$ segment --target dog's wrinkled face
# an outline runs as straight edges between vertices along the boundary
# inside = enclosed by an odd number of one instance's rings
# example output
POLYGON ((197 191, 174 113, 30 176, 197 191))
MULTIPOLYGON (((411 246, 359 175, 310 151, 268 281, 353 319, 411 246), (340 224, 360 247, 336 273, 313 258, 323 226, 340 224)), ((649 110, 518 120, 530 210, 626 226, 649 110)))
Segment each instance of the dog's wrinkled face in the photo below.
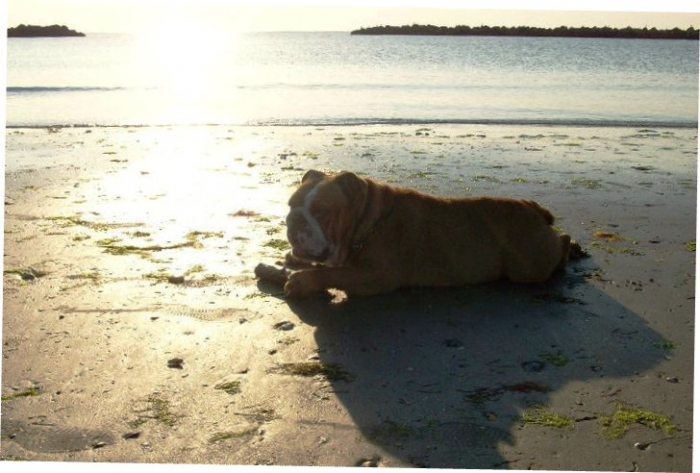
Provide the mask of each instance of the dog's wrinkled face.
POLYGON ((295 257, 306 261, 323 263, 328 259, 332 250, 332 246, 322 227, 320 222, 325 216, 327 210, 318 205, 319 188, 320 182, 315 182, 303 188, 299 189, 290 201, 290 210, 286 220, 288 240, 292 246, 292 253, 295 257))
POLYGON ((292 246, 292 256, 305 261, 321 263, 327 266, 341 266, 347 256, 347 247, 348 232, 353 225, 348 220, 352 200, 344 181, 361 181, 354 174, 346 173, 339 176, 330 176, 318 171, 308 171, 303 178, 301 185, 294 193, 289 201, 290 210, 286 219, 288 240, 292 246))

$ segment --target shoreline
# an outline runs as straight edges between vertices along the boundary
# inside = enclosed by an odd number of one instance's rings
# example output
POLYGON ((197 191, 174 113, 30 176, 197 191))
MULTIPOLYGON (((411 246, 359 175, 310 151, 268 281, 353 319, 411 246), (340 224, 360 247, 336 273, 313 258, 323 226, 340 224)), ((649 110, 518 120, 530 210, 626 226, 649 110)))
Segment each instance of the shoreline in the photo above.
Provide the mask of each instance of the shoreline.
POLYGON ((2 459, 30 461, 469 468, 691 471, 692 449, 697 130, 686 128, 613 128, 462 124, 414 125, 276 126, 27 128, 6 130, 5 229, 2 390, 2 459), (444 290, 414 289, 368 299, 319 298, 291 303, 281 297, 281 288, 254 279, 257 263, 274 264, 284 258, 286 200, 308 168, 355 171, 388 183, 442 195, 505 195, 535 199, 556 214, 557 225, 585 247, 591 257, 570 265, 563 276, 536 287, 496 284, 444 290), (665 430, 635 422, 607 429, 622 408, 627 416, 652 414, 674 426, 665 430))
POLYGON ((54 123, 32 124, 6 124, 5 130, 28 129, 99 128, 156 128, 179 127, 239 127, 243 128, 260 127, 344 127, 381 126, 440 126, 463 125, 552 127, 577 128, 674 128, 686 129, 697 128, 699 121, 656 120, 633 119, 627 120, 614 120, 520 119, 390 119, 315 120, 297 121, 293 120, 276 122, 266 121, 247 123, 140 123, 124 124, 62 124, 54 123))

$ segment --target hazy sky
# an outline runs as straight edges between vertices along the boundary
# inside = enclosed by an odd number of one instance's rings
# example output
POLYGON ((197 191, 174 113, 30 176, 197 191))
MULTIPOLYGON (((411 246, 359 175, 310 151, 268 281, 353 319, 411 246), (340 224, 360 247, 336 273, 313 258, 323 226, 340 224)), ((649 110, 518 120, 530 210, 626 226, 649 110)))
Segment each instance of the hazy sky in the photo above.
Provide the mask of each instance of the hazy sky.
POLYGON ((520 25, 550 27, 563 25, 570 26, 653 27, 664 28, 700 26, 700 5, 689 6, 698 2, 683 0, 650 1, 638 0, 633 2, 616 0, 421 0, 351 0, 58 0, 8 0, 8 26, 15 26, 21 23, 42 25, 63 24, 83 32, 142 32, 154 23, 171 22, 177 26, 196 25, 207 25, 244 31, 347 31, 365 26, 425 23, 448 26, 460 24, 470 25, 513 26, 520 25))

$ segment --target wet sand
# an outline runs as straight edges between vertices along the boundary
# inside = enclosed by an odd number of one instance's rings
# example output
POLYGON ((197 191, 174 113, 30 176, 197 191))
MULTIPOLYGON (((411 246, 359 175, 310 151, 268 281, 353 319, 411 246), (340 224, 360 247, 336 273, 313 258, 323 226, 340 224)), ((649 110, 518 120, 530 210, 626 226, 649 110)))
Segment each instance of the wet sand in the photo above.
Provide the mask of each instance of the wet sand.
POLYGON ((580 128, 520 126, 443 125, 404 126, 308 127, 71 128, 7 129, 3 299, 2 460, 94 462, 598 470, 691 471, 695 272, 697 133, 695 129, 580 128), (258 263, 274 264, 284 258, 286 200, 307 168, 353 171, 392 183, 442 195, 503 195, 535 199, 558 216, 556 225, 582 244, 591 257, 572 263, 564 274, 541 286, 518 286, 502 283, 451 289, 411 289, 365 299, 346 299, 340 292, 294 303, 283 299, 280 286, 256 280, 253 271, 258 263))

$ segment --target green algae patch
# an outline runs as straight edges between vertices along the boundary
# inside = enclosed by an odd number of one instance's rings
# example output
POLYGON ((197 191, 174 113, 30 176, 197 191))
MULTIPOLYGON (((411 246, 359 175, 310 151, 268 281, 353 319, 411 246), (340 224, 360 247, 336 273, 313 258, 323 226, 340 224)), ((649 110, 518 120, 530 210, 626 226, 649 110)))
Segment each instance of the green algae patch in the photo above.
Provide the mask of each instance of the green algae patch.
POLYGON ((125 255, 134 254, 143 255, 147 253, 173 249, 178 249, 186 247, 196 247, 196 241, 187 241, 169 245, 152 245, 142 246, 126 244, 122 245, 121 244, 102 242, 107 244, 97 245, 104 248, 103 252, 113 255, 125 255))
MULTIPOLYGON (((223 238, 223 232, 192 231, 185 235, 185 241, 164 245, 143 245, 121 244, 121 239, 117 238, 108 238, 100 240, 96 242, 97 246, 104 248, 103 252, 113 255, 124 255, 135 254, 143 256, 151 252, 155 252, 189 247, 194 248, 202 248, 201 239, 216 238, 223 238)), ((137 234, 140 237, 150 236, 150 233, 142 232, 137 234)))
POLYGON ((685 243, 685 247, 688 252, 695 252, 696 250, 696 239, 693 239, 685 243))
POLYGON ((151 394, 144 402, 148 405, 145 409, 138 411, 138 415, 136 419, 129 422, 128 424, 132 429, 144 424, 149 420, 154 420, 159 423, 172 427, 176 425, 178 418, 178 416, 172 412, 170 401, 157 394, 151 394))
POLYGON ((654 342, 653 345, 656 348, 669 351, 673 350, 677 348, 677 344, 675 342, 669 341, 663 341, 659 342, 654 342))
POLYGON ((232 380, 216 385, 215 389, 221 390, 225 392, 230 395, 238 394, 241 392, 240 381, 236 380, 232 380))
POLYGON ((536 425, 559 428, 571 428, 573 425, 573 421, 570 417, 555 413, 541 407, 538 407, 524 411, 520 416, 519 421, 525 425, 536 425))
POLYGON ((171 410, 170 405, 170 401, 158 397, 152 396, 149 400, 154 419, 160 423, 171 427, 175 425, 177 421, 177 417, 171 410))
POLYGON ((153 272, 142 275, 145 279, 149 279, 158 282, 167 282, 172 276, 167 270, 163 269, 159 269, 158 271, 153 272))
POLYGON ((575 178, 570 180, 570 187, 582 187, 591 190, 597 190, 602 188, 602 184, 600 180, 589 179, 581 178, 575 178))
POLYGON ((144 225, 143 223, 109 223, 93 222, 82 219, 77 216, 50 216, 45 219, 56 223, 60 228, 65 228, 79 226, 85 227, 97 231, 105 231, 111 229, 121 228, 140 227, 144 225))
POLYGON ((41 393, 40 392, 39 387, 33 386, 18 392, 2 396, 1 399, 2 401, 6 401, 18 398, 37 396, 41 393))
POLYGON ((95 230, 100 231, 104 231, 110 228, 107 224, 100 224, 86 221, 81 219, 77 216, 51 216, 46 218, 46 219, 55 223, 60 227, 64 228, 76 226, 83 226, 95 230))
POLYGON ((111 246, 113 246, 122 241, 122 239, 117 237, 112 237, 114 238, 107 238, 98 240, 94 243, 98 246, 106 247, 111 246))
POLYGON ((539 355, 542 359, 551 364, 558 367, 562 367, 571 362, 569 358, 559 353, 544 353, 539 355))
POLYGON ((193 231, 186 234, 185 238, 189 241, 196 241, 201 238, 201 239, 214 238, 223 238, 224 235, 222 231, 217 232, 197 231, 193 231))
POLYGON ((291 249, 291 246, 288 241, 281 239, 271 239, 263 244, 263 246, 272 248, 279 251, 285 251, 291 249))
POLYGON ((676 428, 670 418, 661 414, 646 410, 626 407, 619 407, 612 415, 599 417, 599 422, 602 428, 602 437, 610 439, 620 438, 624 436, 632 425, 642 425, 653 430, 662 430, 668 435, 672 434, 676 428))
POLYGON ((208 439, 208 443, 212 444, 231 439, 236 439, 249 437, 253 435, 258 431, 257 426, 252 428, 237 432, 230 431, 226 432, 219 432, 214 434, 208 439))
POLYGON ((269 373, 306 377, 312 377, 319 376, 331 381, 351 381, 355 378, 352 374, 339 365, 331 363, 311 362, 303 362, 299 363, 284 363, 268 370, 269 373))
POLYGON ((197 273, 201 273, 205 271, 205 267, 203 265, 199 264, 195 264, 187 270, 185 271, 184 275, 188 276, 197 273))
POLYGON ((625 254, 635 256, 641 255, 641 253, 637 251, 630 247, 622 246, 603 245, 597 242, 592 242, 589 246, 599 249, 608 253, 609 254, 625 254))

